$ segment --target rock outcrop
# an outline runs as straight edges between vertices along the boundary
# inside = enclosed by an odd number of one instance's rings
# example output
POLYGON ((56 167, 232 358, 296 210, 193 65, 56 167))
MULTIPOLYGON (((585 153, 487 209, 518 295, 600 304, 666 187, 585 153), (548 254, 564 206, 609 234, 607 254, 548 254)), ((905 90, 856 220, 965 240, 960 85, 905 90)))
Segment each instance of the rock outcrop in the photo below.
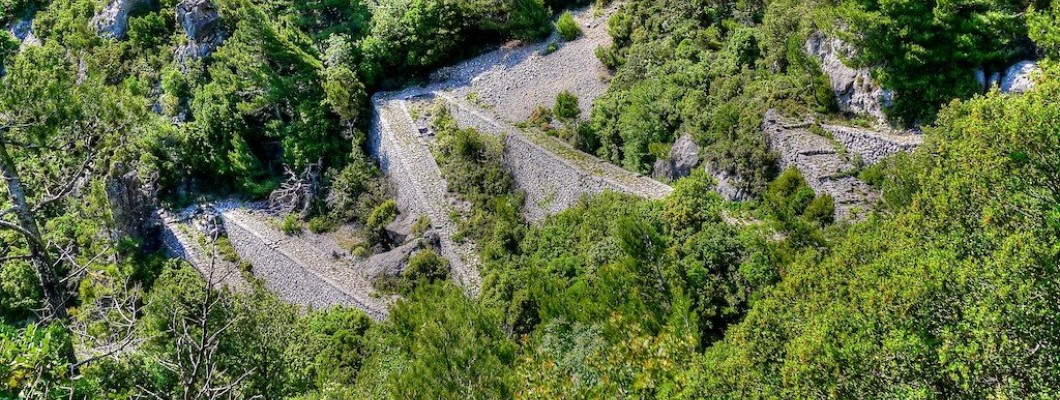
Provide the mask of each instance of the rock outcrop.
POLYGON ((176 19, 185 31, 188 41, 176 49, 177 59, 183 61, 203 58, 209 55, 223 43, 227 35, 221 22, 221 17, 216 6, 208 0, 184 0, 176 6, 176 19))
POLYGON ((402 245, 409 241, 414 235, 414 227, 420 217, 409 213, 401 214, 393 221, 385 227, 385 232, 390 242, 396 245, 402 245))
POLYGON ((92 20, 92 24, 95 28, 100 36, 110 39, 124 39, 127 33, 129 17, 131 13, 140 7, 149 7, 155 4, 155 0, 113 0, 101 11, 92 20))
POLYGON ((793 124, 785 120, 773 109, 766 113, 762 128, 767 135, 771 148, 779 154, 781 168, 797 167, 808 184, 818 195, 825 194, 832 196, 835 202, 836 218, 848 220, 857 219, 874 204, 879 195, 868 184, 850 175, 855 167, 836 146, 835 142, 807 130, 809 123, 793 124))
POLYGON ((687 176, 691 173, 692 169, 696 167, 700 162, 699 147, 690 134, 683 134, 672 146, 669 159, 663 160, 661 159, 656 162, 653 169, 653 175, 656 179, 667 180, 673 180, 687 176))
POLYGON ((859 157, 862 162, 868 165, 876 164, 885 158, 901 152, 910 152, 917 148, 922 142, 922 135, 908 133, 904 134, 892 133, 886 133, 867 129, 830 125, 822 125, 823 129, 831 134, 835 140, 844 146, 849 154, 859 157))
POLYGON ((709 161, 705 165, 705 172, 714 178, 717 183, 714 190, 727 200, 732 201, 748 201, 754 198, 753 194, 749 191, 741 187, 742 176, 718 168, 709 161))
POLYGON ((33 16, 28 16, 11 23, 8 27, 8 31, 21 43, 22 47, 36 45, 40 45, 40 40, 34 35, 33 28, 33 16))
POLYGON ((999 86, 1000 91, 1004 93, 1023 93, 1033 88, 1036 82, 1037 77, 1040 73, 1041 69, 1035 61, 1026 60, 1015 64, 1007 69, 1003 76, 1000 77, 999 86))
POLYGON ((123 172, 119 170, 106 183, 106 192, 112 215, 114 224, 113 236, 117 239, 131 238, 140 243, 142 250, 146 253, 154 252, 159 249, 161 244, 159 240, 161 227, 156 208, 156 200, 151 190, 143 184, 136 171, 123 172))
POLYGON ((401 276, 407 268, 411 256, 416 253, 422 250, 439 251, 439 236, 434 232, 430 232, 423 238, 409 241, 409 242, 383 253, 372 256, 364 263, 362 268, 366 276, 374 282, 388 278, 393 278, 401 276))
POLYGON ((805 42, 805 51, 819 60, 823 72, 828 76, 840 110, 849 113, 872 116, 882 123, 886 118, 883 109, 891 103, 893 96, 892 92, 883 88, 872 79, 871 72, 868 68, 855 69, 848 66, 844 63, 844 59, 849 59, 856 55, 855 50, 852 46, 836 38, 830 38, 821 32, 816 32, 805 42))

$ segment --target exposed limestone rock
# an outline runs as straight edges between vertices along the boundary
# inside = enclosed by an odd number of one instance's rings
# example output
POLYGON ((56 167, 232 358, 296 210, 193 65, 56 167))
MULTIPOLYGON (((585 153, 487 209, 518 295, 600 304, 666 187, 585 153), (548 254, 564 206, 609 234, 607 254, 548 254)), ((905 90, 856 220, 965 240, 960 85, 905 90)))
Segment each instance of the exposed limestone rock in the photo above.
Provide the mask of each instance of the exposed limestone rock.
POLYGON ((831 195, 834 199, 837 219, 858 219, 862 214, 858 211, 865 211, 874 204, 879 195, 868 184, 848 174, 856 167, 838 150, 833 142, 827 138, 810 132, 807 128, 810 124, 792 124, 784 119, 774 110, 770 110, 766 114, 762 129, 767 135, 771 148, 779 154, 781 168, 795 167, 799 169, 807 183, 818 195, 825 194, 831 195))
POLYGON ((687 176, 691 173, 692 169, 696 167, 700 162, 700 158, 699 154, 700 148, 695 142, 691 135, 685 133, 676 141, 671 149, 669 160, 658 160, 654 166, 653 176, 657 179, 667 179, 672 180, 687 176))
POLYGON ((40 40, 35 35, 33 31, 33 16, 31 15, 11 23, 8 27, 8 31, 21 43, 21 47, 24 48, 27 46, 37 46, 41 44, 40 40))
POLYGON ((717 169, 712 163, 708 162, 705 167, 705 171, 716 180, 717 184, 714 190, 726 199, 730 201, 750 201, 754 196, 748 190, 741 188, 742 177, 738 174, 732 174, 727 171, 717 169))
POLYGON ((106 184, 106 191, 115 226, 113 233, 114 239, 132 238, 140 243, 144 252, 153 252, 160 248, 160 237, 161 227, 156 208, 156 200, 150 188, 143 184, 136 171, 123 172, 120 166, 106 184))
POLYGON ((885 158, 903 151, 910 152, 919 146, 922 142, 922 135, 908 134, 887 133, 866 129, 829 125, 822 125, 822 128, 831 133, 835 140, 844 146, 850 154, 858 156, 864 164, 871 165, 877 163, 885 158))
POLYGON ((893 93, 881 87, 872 79, 870 70, 866 68, 856 69, 847 66, 843 60, 855 56, 855 49, 850 45, 838 39, 827 37, 823 32, 816 32, 806 41, 805 48, 806 52, 820 60, 822 71, 828 76, 839 107, 842 111, 856 114, 869 115, 874 117, 882 123, 886 118, 883 109, 892 102, 893 93))
POLYGON ((155 4, 154 0, 113 0, 99 13, 92 18, 92 23, 100 36, 110 39, 123 39, 127 34, 129 15, 139 7, 153 6, 155 4))
POLYGON ((1008 68, 1004 75, 1000 80, 1000 91, 1004 93, 1024 93, 1034 87, 1037 76, 1041 70, 1036 61, 1024 60, 1008 68))
POLYGON ((1002 76, 1000 72, 992 72, 987 81, 987 91, 994 87, 999 86, 1001 81, 1002 76))
POLYGON ((972 71, 979 86, 979 92, 982 93, 986 92, 989 88, 987 77, 984 70, 981 68, 977 68, 972 71))
POLYGON ((406 243, 413 235, 413 228, 419 218, 419 216, 408 213, 402 213, 393 221, 385 227, 385 232, 389 240, 396 245, 401 245, 406 243))
POLYGON ((202 58, 208 56, 222 44, 226 37, 226 33, 223 28, 220 15, 215 5, 208 0, 184 0, 176 6, 176 19, 183 28, 188 38, 188 42, 178 47, 176 53, 178 60, 182 61, 202 58))
POLYGON ((410 257, 417 252, 423 250, 430 249, 437 252, 439 248, 439 238, 437 232, 429 232, 424 238, 411 241, 401 246, 395 248, 387 252, 375 255, 368 259, 365 263, 363 267, 366 276, 374 281, 381 279, 398 277, 406 271, 410 257))

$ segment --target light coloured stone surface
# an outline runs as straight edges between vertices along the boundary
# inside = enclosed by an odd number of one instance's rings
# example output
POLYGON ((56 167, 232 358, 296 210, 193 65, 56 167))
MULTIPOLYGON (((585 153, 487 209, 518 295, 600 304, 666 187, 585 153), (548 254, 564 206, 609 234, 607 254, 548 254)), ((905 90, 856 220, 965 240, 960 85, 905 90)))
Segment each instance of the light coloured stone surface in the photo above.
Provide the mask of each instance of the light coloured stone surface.
POLYGON ((446 93, 435 93, 439 98, 445 101, 453 117, 461 127, 470 127, 482 132, 503 137, 505 145, 504 158, 505 167, 511 172, 518 188, 526 193, 525 213, 529 221, 536 221, 569 208, 586 196, 609 191, 631 194, 640 197, 655 199, 663 198, 672 192, 672 188, 649 178, 638 175, 574 149, 567 143, 548 135, 522 130, 490 116, 488 112, 477 108, 446 93))
POLYGON ((100 12, 93 17, 92 24, 100 36, 110 39, 124 39, 126 35, 128 27, 129 14, 138 7, 154 5, 154 0, 113 0, 106 5, 100 12))
POLYGON ((671 149, 669 159, 661 159, 657 161, 653 169, 653 175, 656 179, 673 180, 690 175, 691 171, 700 163, 700 148, 695 142, 690 134, 684 134, 674 143, 671 149))
POLYGON ((545 42, 500 49, 440 70, 432 74, 432 83, 443 86, 456 97, 466 98, 470 95, 476 99, 476 104, 495 112, 499 118, 512 123, 526 120, 537 106, 553 107, 557 95, 564 90, 569 91, 578 97, 583 116, 587 116, 593 101, 608 89, 609 73, 595 55, 595 48, 611 44, 611 39, 607 31, 607 20, 618 6, 612 6, 598 11, 591 8, 573 11, 574 19, 582 26, 584 35, 576 40, 564 43, 555 33, 545 42), (545 54, 548 44, 556 41, 559 47, 554 53, 545 54))
POLYGON ((240 256, 252 264, 254 276, 263 281, 266 288, 275 293, 285 301, 318 309, 342 305, 357 307, 374 319, 381 320, 387 316, 388 299, 379 297, 365 275, 335 256, 332 250, 311 241, 295 236, 288 236, 273 227, 266 216, 260 212, 240 207, 219 207, 229 239, 240 256))
POLYGON ((868 68, 855 69, 848 66, 843 62, 856 54, 853 47, 836 38, 830 38, 821 32, 816 32, 805 42, 805 51, 816 58, 821 64, 822 71, 828 76, 840 110, 855 114, 872 116, 882 123, 887 120, 883 110, 892 101, 893 95, 890 91, 882 88, 873 79, 868 68))
POLYGON ((851 155, 856 155, 867 165, 875 164, 887 157, 891 156, 900 152, 911 152, 922 144, 923 138, 920 134, 908 133, 904 134, 892 133, 885 133, 880 131, 858 128, 830 125, 821 125, 824 129, 832 134, 836 141, 843 145, 851 155))
POLYGON ((707 162, 704 167, 706 173, 714 178, 717 183, 714 190, 727 200, 732 201, 749 201, 755 197, 748 190, 741 188, 742 177, 737 174, 731 174, 726 171, 718 169, 709 162, 707 162))
POLYGON ((782 169, 794 166, 799 169, 807 183, 817 194, 829 194, 834 198, 836 210, 836 218, 849 220, 858 219, 876 202, 878 195, 872 187, 847 173, 854 169, 854 165, 842 155, 831 140, 811 132, 807 128, 808 124, 793 124, 783 118, 773 109, 766 113, 763 130, 767 135, 771 148, 780 155, 780 165, 782 169))
POLYGON ((1042 70, 1035 61, 1026 60, 1015 64, 1007 69, 1000 81, 1000 91, 1003 93, 1023 93, 1033 88, 1042 70))
POLYGON ((169 256, 185 260, 198 270, 211 287, 218 288, 226 287, 233 290, 245 290, 247 284, 239 267, 213 254, 213 249, 204 249, 200 240, 196 237, 197 233, 194 228, 187 223, 187 212, 173 213, 159 211, 158 218, 162 221, 161 238, 162 248, 169 256))
POLYGON ((440 253, 450 261, 453 279, 464 287, 470 295, 477 296, 481 286, 481 279, 478 272, 479 261, 473 244, 455 242, 452 237, 457 231, 457 226, 450 218, 452 198, 449 194, 447 181, 442 177, 441 172, 429 149, 417 133, 402 95, 392 97, 377 95, 373 100, 375 112, 369 138, 370 153, 379 161, 382 170, 394 185, 396 192, 395 200, 403 213, 425 215, 430 219, 432 229, 439 234, 440 253))
POLYGON ((185 31, 188 41, 177 48, 176 53, 178 60, 183 61, 190 59, 199 59, 209 55, 224 42, 226 36, 221 23, 221 17, 215 5, 210 0, 183 0, 176 6, 176 19, 185 31))
POLYGON ((7 30, 21 43, 20 49, 24 49, 28 46, 39 46, 41 43, 39 39, 35 36, 33 29, 33 20, 35 15, 30 15, 20 19, 16 20, 8 24, 7 30))

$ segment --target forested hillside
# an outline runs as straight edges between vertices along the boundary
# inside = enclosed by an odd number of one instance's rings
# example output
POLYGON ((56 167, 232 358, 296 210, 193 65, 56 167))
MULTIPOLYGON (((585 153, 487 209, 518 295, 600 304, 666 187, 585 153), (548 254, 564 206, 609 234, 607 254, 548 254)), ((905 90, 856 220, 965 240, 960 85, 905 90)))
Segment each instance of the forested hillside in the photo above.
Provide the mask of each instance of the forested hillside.
MULTIPOLYGON (((1049 399, 1060 393, 1060 0, 699 0, 627 0, 614 3, 558 0, 0 0, 0 174, 0 398, 6 399, 725 398, 1049 399), (466 126, 443 102, 397 93, 432 81, 431 72, 492 49, 542 44, 541 58, 574 43, 593 27, 578 23, 605 14, 611 43, 595 49, 608 89, 583 113, 571 91, 531 111, 519 132, 556 139, 560 148, 669 183, 674 192, 659 200, 609 192, 584 198, 571 208, 536 222, 527 218, 527 194, 505 150, 509 137, 466 126), (198 236, 209 263, 239 268, 245 287, 219 285, 188 257, 174 257, 162 233, 164 211, 215 201, 266 202, 276 216, 276 229, 294 238, 338 231, 353 238, 331 260, 378 260, 402 254, 401 269, 373 275, 373 300, 386 306, 385 315, 347 306, 311 309, 283 300, 212 224, 198 236), (388 163, 369 142, 383 95, 406 101, 450 198, 452 237, 437 238, 436 222, 402 209, 388 163), (451 240, 474 250, 482 287, 463 286, 442 241, 451 240), (909 145, 863 158, 843 135, 844 128, 909 145), (772 135, 779 132, 806 143, 825 142, 830 150, 785 154, 772 135), (870 189, 857 204, 845 202, 840 180, 870 189), (822 154, 845 162, 809 171, 822 154)), ((490 110, 474 91, 458 101, 490 110)))

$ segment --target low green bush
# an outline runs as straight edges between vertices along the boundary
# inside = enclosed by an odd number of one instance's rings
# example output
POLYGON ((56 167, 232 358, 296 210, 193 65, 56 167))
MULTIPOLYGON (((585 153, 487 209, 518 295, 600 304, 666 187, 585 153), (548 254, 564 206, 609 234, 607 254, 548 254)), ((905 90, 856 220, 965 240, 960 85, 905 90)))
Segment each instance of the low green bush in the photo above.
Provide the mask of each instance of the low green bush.
POLYGON ((302 221, 294 214, 287 214, 283 219, 281 225, 281 231, 288 235, 296 235, 302 233, 303 227, 302 221))
POLYGON ((560 16, 555 24, 556 25, 556 29, 560 36, 566 41, 571 41, 576 39, 583 34, 581 27, 574 19, 570 11, 566 11, 560 16))
POLYGON ((555 105, 553 109, 553 114, 558 118, 565 120, 570 120, 577 119, 581 112, 579 105, 578 98, 570 92, 565 90, 557 95, 555 105))

